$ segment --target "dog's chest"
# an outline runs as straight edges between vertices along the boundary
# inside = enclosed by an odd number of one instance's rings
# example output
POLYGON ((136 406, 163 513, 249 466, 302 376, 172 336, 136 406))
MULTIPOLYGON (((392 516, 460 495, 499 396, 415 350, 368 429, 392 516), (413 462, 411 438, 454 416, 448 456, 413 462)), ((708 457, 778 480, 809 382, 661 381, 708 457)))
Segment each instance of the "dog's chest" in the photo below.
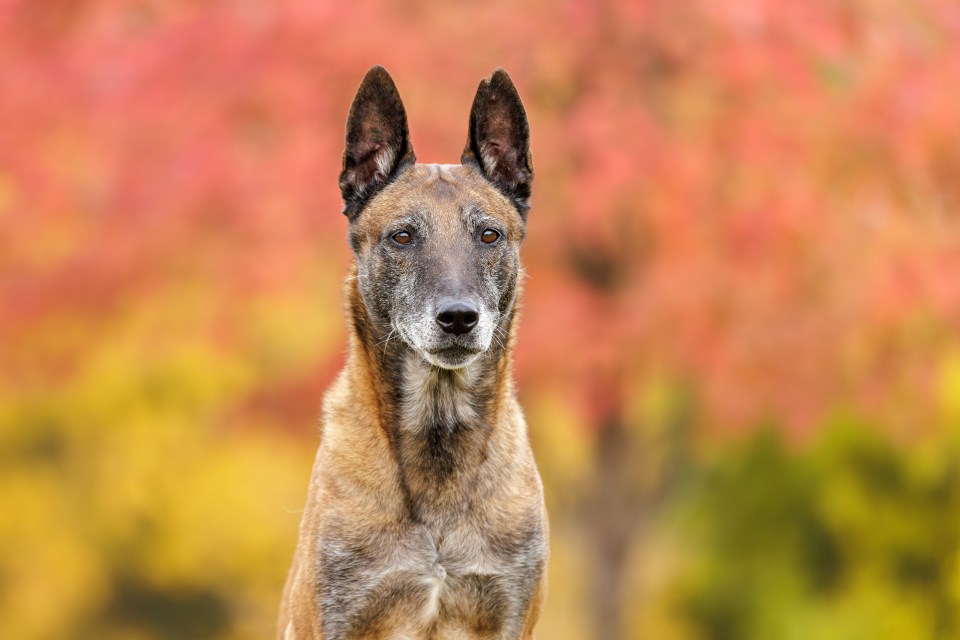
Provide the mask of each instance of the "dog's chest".
POLYGON ((499 540, 492 539, 468 524, 459 524, 438 532, 422 525, 411 526, 398 533, 372 536, 364 543, 349 546, 328 541, 320 553, 324 579, 320 594, 325 637, 331 639, 383 638, 401 640, 455 638, 511 638, 517 635, 527 603, 542 569, 545 545, 540 530, 518 531, 499 540))

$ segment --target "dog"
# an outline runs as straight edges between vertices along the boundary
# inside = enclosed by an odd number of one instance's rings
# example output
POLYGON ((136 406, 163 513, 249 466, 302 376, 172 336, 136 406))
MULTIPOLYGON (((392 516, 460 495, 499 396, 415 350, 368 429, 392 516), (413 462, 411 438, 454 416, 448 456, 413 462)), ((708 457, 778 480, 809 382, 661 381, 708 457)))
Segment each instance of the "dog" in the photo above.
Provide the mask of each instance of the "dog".
POLYGON ((281 640, 530 639, 544 598, 548 528, 542 488, 512 380, 511 359, 521 278, 519 251, 524 238, 533 173, 526 113, 511 79, 501 68, 480 83, 469 117, 468 139, 459 165, 417 164, 408 135, 406 114, 394 81, 379 65, 365 75, 349 112, 340 186, 355 262, 343 288, 350 342, 345 367, 324 398, 321 435, 292 566, 284 590, 277 635, 281 640))

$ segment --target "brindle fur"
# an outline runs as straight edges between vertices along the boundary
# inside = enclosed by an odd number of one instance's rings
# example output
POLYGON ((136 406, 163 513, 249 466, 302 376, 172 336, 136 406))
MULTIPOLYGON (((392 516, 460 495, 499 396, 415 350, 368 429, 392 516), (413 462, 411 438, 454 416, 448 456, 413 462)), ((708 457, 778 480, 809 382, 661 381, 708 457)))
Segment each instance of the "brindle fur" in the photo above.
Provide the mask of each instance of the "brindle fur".
POLYGON ((389 74, 375 66, 362 82, 349 116, 341 186, 356 262, 344 286, 350 338, 346 366, 325 397, 322 432, 293 563, 284 592, 279 622, 280 639, 531 639, 544 593, 548 530, 540 483, 511 378, 511 352, 520 282, 519 248, 523 238, 532 176, 526 118, 516 90, 502 69, 481 83, 471 112, 468 139, 460 165, 416 165, 402 104, 389 74), (480 309, 479 323, 467 336, 449 337, 436 329, 436 304, 452 296, 472 300, 480 309), (400 247, 390 238, 399 230, 409 230, 415 241, 400 247), (478 239, 486 227, 502 233, 493 247, 478 239))

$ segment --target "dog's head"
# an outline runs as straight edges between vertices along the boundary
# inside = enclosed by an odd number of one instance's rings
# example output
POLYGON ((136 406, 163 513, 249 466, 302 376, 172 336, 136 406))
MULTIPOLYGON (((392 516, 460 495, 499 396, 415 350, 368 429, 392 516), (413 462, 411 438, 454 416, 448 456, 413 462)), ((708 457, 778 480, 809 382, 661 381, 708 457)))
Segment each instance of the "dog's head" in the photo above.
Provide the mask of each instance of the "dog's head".
POLYGON ((480 83, 470 114, 467 142, 459 165, 417 165, 409 138, 405 110, 393 81, 382 67, 373 67, 366 75, 350 108, 340 185, 350 226, 350 242, 357 259, 358 288, 370 320, 388 334, 393 332, 423 359, 436 366, 455 370, 468 364, 492 346, 507 341, 501 330, 512 314, 518 287, 520 245, 524 236, 532 176, 528 128, 525 111, 509 76, 501 69, 480 83))

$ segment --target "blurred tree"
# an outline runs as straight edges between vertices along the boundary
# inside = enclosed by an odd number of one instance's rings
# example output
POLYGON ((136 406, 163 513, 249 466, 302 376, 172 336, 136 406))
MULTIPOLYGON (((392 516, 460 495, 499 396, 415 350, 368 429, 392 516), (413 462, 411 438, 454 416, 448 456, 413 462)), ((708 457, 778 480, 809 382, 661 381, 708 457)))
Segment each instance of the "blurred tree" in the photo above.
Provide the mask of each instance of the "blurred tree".
POLYGON ((936 369, 938 345, 954 341, 960 288, 945 286, 935 265, 957 264, 960 219, 943 206, 955 188, 934 175, 960 177, 958 156, 940 152, 942 141, 957 138, 940 98, 924 90, 909 119, 901 112, 905 88, 956 74, 956 21, 941 4, 902 4, 882 14, 867 2, 806 4, 801 10, 761 1, 730 5, 604 2, 568 5, 566 42, 579 55, 555 64, 564 72, 533 79, 538 185, 530 244, 540 242, 528 263, 531 279, 520 372, 540 385, 554 383, 578 408, 595 437, 592 489, 583 494, 594 576, 594 638, 621 638, 630 548, 688 465, 692 426, 740 432, 773 416, 795 440, 809 440, 832 406, 843 405, 878 418, 872 425, 893 434, 930 420, 932 399, 922 381, 936 369), (663 385, 673 407, 656 415, 629 407, 663 385))

